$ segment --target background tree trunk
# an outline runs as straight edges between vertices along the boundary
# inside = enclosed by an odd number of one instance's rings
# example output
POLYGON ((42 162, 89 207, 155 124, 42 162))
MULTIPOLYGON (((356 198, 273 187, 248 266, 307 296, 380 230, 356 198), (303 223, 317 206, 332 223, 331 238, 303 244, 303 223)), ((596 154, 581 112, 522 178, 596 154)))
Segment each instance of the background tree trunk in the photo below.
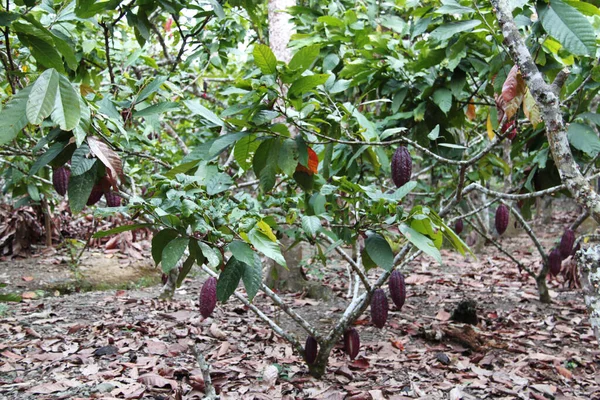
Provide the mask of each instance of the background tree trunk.
POLYGON ((585 250, 580 250, 576 256, 577 262, 580 272, 580 276, 584 297, 585 303, 588 309, 590 323, 593 329, 598 342, 600 343, 600 245, 594 245, 585 250))

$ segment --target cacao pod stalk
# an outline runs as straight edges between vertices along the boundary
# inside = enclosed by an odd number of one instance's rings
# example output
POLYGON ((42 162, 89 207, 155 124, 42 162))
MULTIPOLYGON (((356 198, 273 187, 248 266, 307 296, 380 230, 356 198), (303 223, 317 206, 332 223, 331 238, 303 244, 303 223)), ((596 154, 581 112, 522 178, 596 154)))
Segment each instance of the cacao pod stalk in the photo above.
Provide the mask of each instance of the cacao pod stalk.
POLYGON ((389 279, 389 285, 390 295, 396 307, 400 310, 405 302, 406 296, 406 291, 405 280, 403 275, 399 270, 394 270, 391 275, 389 279))
POLYGON ((371 306, 371 318, 373 322, 376 327, 381 328, 385 325, 387 319, 388 311, 388 304, 387 299, 385 293, 383 289, 376 289, 373 293, 370 306, 371 306))
POLYGON ((317 357, 318 349, 318 344, 315 338, 311 336, 308 336, 305 345, 305 358, 306 362, 310 365, 314 364, 315 361, 317 357))
POLYGON ((410 181, 412 172, 412 159, 409 152, 407 148, 403 146, 399 146, 396 150, 392 158, 391 165, 391 170, 392 178, 396 186, 400 187, 410 181))
POLYGON ((207 318, 211 315, 213 311, 216 306, 217 299, 216 292, 217 283, 217 279, 213 277, 209 277, 204 283, 202 287, 200 292, 199 303, 200 312, 203 317, 207 318))
POLYGON ((355 359, 359 352, 360 344, 360 340, 358 332, 353 328, 349 328, 344 334, 344 349, 346 353, 347 353, 351 360, 355 359))
POLYGON ((573 246, 575 242, 575 234, 573 230, 567 229, 564 233, 561 239, 560 246, 560 253, 563 260, 570 256, 573 249, 573 246))
POLYGON ((497 231, 499 235, 502 235, 506 230, 508 226, 509 220, 509 211, 508 207, 503 204, 500 204, 496 211, 495 218, 495 226, 497 231))

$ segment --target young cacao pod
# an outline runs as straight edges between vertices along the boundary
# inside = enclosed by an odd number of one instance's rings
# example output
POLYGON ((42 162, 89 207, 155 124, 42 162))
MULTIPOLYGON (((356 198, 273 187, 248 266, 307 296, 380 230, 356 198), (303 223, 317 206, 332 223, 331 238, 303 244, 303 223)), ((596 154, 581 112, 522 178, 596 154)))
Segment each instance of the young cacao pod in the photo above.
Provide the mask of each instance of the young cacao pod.
POLYGON ((556 276, 560 271, 561 270, 562 258, 560 250, 558 248, 554 248, 550 253, 548 257, 549 267, 549 271, 551 275, 556 276))
POLYGON ((344 334, 344 348, 345 352, 349 355, 350 359, 355 359, 358 354, 360 345, 360 341, 358 332, 353 328, 349 328, 344 334))
POLYGON ((387 319, 388 311, 388 304, 387 299, 385 293, 383 289, 376 289, 373 293, 370 306, 371 308, 371 318, 373 322, 376 327, 381 328, 385 325, 387 319))
POLYGON ((307 363, 307 364, 312 365, 315 361, 317 357, 318 349, 318 344, 315 338, 311 336, 308 336, 306 341, 305 348, 305 359, 307 363))
POLYGON ((407 148, 403 146, 399 146, 396 150, 392 158, 391 165, 391 170, 392 178, 396 186, 400 187, 407 183, 411 179, 412 167, 412 161, 411 157, 407 148))
POLYGON ((458 219, 455 223, 454 230, 457 235, 460 235, 462 232, 464 228, 464 224, 462 219, 458 219))
POLYGON ((561 239, 560 246, 560 253, 563 260, 570 256, 573 249, 573 246, 575 242, 575 234, 573 230, 567 229, 564 233, 561 239))
POLYGON ((69 179, 71 173, 69 169, 65 167, 61 167, 54 170, 52 179, 53 185, 56 191, 59 195, 64 196, 67 192, 69 179))
POLYGON ((106 192, 105 191, 104 196, 108 207, 116 207, 120 206, 121 202, 121 197, 114 191, 110 190, 106 192))
POLYGON ((208 318, 212 313, 216 305, 217 299, 216 293, 217 283, 217 279, 213 277, 209 277, 204 283, 202 287, 200 292, 199 303, 200 313, 204 318, 208 318))
POLYGON ((99 201, 103 194, 103 190, 101 185, 99 184, 95 184, 97 185, 94 185, 91 192, 86 204, 89 206, 96 204, 99 201))
POLYGON ((389 285, 390 295, 396 307, 400 310, 405 302, 406 296, 406 291, 405 280, 403 275, 399 270, 394 270, 390 276, 389 281, 389 285))
POLYGON ((509 220, 509 211, 508 207, 502 204, 496 209, 495 220, 495 226, 497 231, 499 235, 502 235, 506 230, 508 226, 509 220))

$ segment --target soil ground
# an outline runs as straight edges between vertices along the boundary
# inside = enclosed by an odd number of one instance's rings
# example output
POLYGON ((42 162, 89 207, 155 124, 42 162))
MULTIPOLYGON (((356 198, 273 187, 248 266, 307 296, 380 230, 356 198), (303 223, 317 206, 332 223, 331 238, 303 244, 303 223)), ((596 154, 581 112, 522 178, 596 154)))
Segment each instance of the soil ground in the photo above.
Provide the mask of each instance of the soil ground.
MULTIPOLYGON (((75 399, 79 398, 202 399, 203 376, 188 346, 194 342, 210 364, 212 381, 223 399, 600 399, 600 349, 587 320, 581 292, 563 285, 563 277, 549 282, 552 304, 539 303, 534 280, 521 271, 492 245, 481 247, 476 259, 443 249, 443 266, 426 257, 419 257, 406 268, 408 299, 401 312, 392 307, 384 329, 374 328, 366 311, 355 327, 362 338, 359 356, 353 362, 344 354, 341 344, 333 350, 326 376, 321 381, 310 377, 300 355, 236 299, 219 305, 211 317, 205 320, 199 315, 196 296, 206 275, 197 273, 185 281, 172 302, 157 301, 159 286, 127 290, 111 290, 50 296, 1 305, 0 330, 0 399, 75 399), (449 320, 452 310, 464 299, 475 299, 480 323, 472 329, 449 320)), ((334 258, 322 283, 331 287, 336 295, 328 304, 296 294, 283 295, 286 302, 324 330, 343 312, 346 300, 346 268, 334 258)), ((35 274, 46 267, 60 277, 69 266, 42 258, 0 265, 0 274, 7 274, 30 292, 40 288, 36 283, 56 284, 35 274)), ((533 245, 522 231, 499 239, 503 246, 527 266, 536 270, 541 263, 533 245)), ((90 258, 88 264, 97 268, 83 273, 90 278, 105 275, 123 283, 123 268, 117 257, 108 259, 103 254, 90 258)), ((562 212, 553 216, 552 225, 536 224, 535 230, 548 250, 576 214, 562 212)), ((253 302, 265 313, 304 341, 306 336, 261 294, 253 302)))

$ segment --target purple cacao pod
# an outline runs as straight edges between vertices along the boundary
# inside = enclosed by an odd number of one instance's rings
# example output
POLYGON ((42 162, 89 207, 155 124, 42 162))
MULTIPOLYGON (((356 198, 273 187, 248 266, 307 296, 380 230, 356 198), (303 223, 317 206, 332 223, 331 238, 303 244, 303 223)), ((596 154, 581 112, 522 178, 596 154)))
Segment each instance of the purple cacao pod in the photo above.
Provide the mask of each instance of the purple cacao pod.
POLYGON ((391 165, 391 170, 392 178, 396 186, 400 187, 410 181, 412 170, 412 161, 411 157, 407 148, 403 146, 399 146, 396 150, 392 158, 391 165))
POLYGON ((560 246, 560 253, 563 260, 570 256, 573 249, 573 246, 575 242, 575 234, 573 230, 567 229, 564 233, 561 239, 560 246))
POLYGON ((383 289, 376 289, 373 293, 370 306, 371 306, 371 317, 372 321, 376 327, 381 328, 385 325, 387 319, 388 311, 388 304, 387 299, 385 293, 383 289))
POLYGON ((455 233, 459 236, 462 232, 464 228, 464 224, 462 219, 458 219, 455 223, 454 228, 455 233))
POLYGON ((103 194, 102 186, 99 184, 97 184, 93 186, 93 187, 86 204, 89 206, 96 204, 99 201, 103 194))
POLYGON ((168 281, 168 275, 164 273, 162 273, 161 277, 161 281, 164 286, 168 281))
POLYGON ((360 340, 358 332, 353 328, 349 328, 344 334, 344 350, 352 360, 355 359, 359 352, 360 344, 360 340))
POLYGON ((68 185, 69 180, 71 173, 69 169, 65 167, 61 167, 54 170, 52 179, 53 185, 56 191, 59 195, 63 196, 67 193, 68 185))
POLYGON ((558 275, 558 273, 560 273, 562 261, 561 253, 559 249, 558 248, 554 248, 550 253, 548 257, 549 266, 549 270, 550 274, 554 276, 558 275))
POLYGON ((571 253, 571 256, 575 256, 575 254, 579 251, 581 247, 581 243, 579 241, 576 246, 573 249, 571 253))
POLYGON ((495 220, 495 226, 497 231, 499 235, 502 235, 506 230, 508 226, 509 220, 509 211, 508 207, 502 204, 496 209, 495 220))
POLYGON ((200 313, 204 318, 208 318, 212 313, 216 305, 217 299, 216 293, 217 283, 217 279, 213 277, 209 277, 205 282, 202 287, 200 292, 199 303, 200 313))
POLYGON ((315 361, 317 357, 318 349, 318 344, 315 338, 311 336, 308 336, 305 345, 305 358, 306 362, 310 365, 314 364, 315 361))
POLYGON ((396 307, 400 310, 405 302, 406 296, 406 291, 405 280, 403 275, 399 270, 394 270, 391 275, 389 279, 389 285, 390 295, 396 307))
POLYGON ((106 192, 105 191, 104 196, 108 207, 117 207, 121 205, 121 198, 115 191, 111 190, 110 190, 106 192))

